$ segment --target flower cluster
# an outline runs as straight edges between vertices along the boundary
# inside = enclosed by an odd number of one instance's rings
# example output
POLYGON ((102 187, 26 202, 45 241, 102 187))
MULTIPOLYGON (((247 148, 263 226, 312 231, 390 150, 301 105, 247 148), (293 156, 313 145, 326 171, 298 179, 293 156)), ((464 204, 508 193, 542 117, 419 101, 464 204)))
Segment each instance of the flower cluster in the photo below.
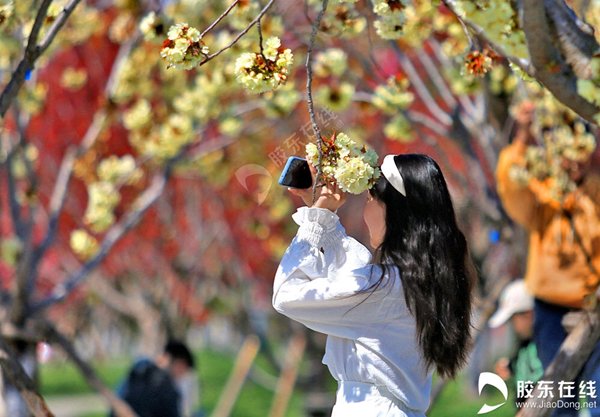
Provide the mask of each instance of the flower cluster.
POLYGON ((513 8, 510 2, 503 0, 458 0, 455 3, 456 12, 462 17, 468 19, 484 29, 487 37, 493 42, 503 45, 507 53, 510 55, 522 58, 528 57, 528 53, 524 33, 519 27, 517 14, 513 8))
MULTIPOLYGON (((590 64, 591 74, 591 79, 578 79, 577 84, 577 92, 584 98, 597 106, 600 106, 600 55, 593 57, 590 64)), ((596 123, 600 124, 600 112, 594 116, 596 123)))
POLYGON ((89 226, 91 230, 97 233, 103 232, 114 223, 115 219, 114 210, 120 200, 120 194, 114 184, 106 181, 98 181, 88 185, 88 204, 84 216, 84 222, 89 226))
POLYGON ((193 123, 191 118, 186 115, 178 113, 173 113, 156 128, 147 128, 131 131, 129 137, 129 141, 136 151, 145 157, 153 158, 153 162, 161 163, 177 155, 180 150, 198 137, 195 132, 193 123))
POLYGON ((152 120, 152 109, 150 103, 144 99, 140 99, 130 108, 123 114, 123 123, 125 127, 129 130, 134 130, 143 128, 149 124, 152 120))
POLYGON ((336 48, 330 48, 317 54, 315 58, 314 67, 314 71, 317 76, 322 77, 335 76, 339 77, 344 73, 347 67, 347 54, 342 49, 336 48))
POLYGON ((96 239, 83 229, 77 229, 72 232, 70 236, 70 245, 73 251, 76 255, 82 259, 86 260, 90 258, 96 254, 99 249, 99 245, 96 239))
POLYGON ((68 67, 63 71, 60 82, 62 86, 69 90, 78 90, 86 84, 87 80, 87 71, 83 68, 68 67))
POLYGON ((335 111, 340 111, 346 109, 351 104, 355 91, 354 85, 345 82, 338 85, 339 84, 326 85, 321 87, 316 91, 315 98, 320 104, 335 111))
POLYGON ((321 23, 321 31, 332 36, 344 38, 352 38, 363 32, 367 24, 367 20, 356 9, 354 4, 350 2, 341 2, 330 9, 333 11, 326 13, 321 23))
POLYGON ((580 162, 588 160, 596 147, 596 142, 593 135, 587 131, 585 126, 574 113, 561 105, 548 93, 535 101, 537 105, 532 127, 535 136, 542 139, 541 144, 527 147, 524 166, 516 165, 511 168, 510 174, 516 181, 526 184, 532 181, 543 181, 548 185, 551 198, 557 201, 561 201, 569 193, 577 187, 564 165, 565 160, 580 162))
MULTIPOLYGON (((344 133, 335 134, 330 138, 323 138, 321 147, 322 157, 321 172, 325 181, 337 183, 342 191, 354 194, 359 194, 370 188, 380 176, 380 171, 377 165, 378 156, 374 151, 358 144, 344 133)), ((319 161, 319 151, 317 145, 309 142, 306 147, 307 158, 312 165, 317 166, 319 161)))
POLYGON ((374 106, 375 106, 386 114, 391 115, 397 114, 399 111, 404 110, 410 106, 414 99, 414 95, 408 90, 410 83, 406 77, 398 76, 388 78, 386 85, 381 85, 375 88, 372 101, 374 106))
POLYGON ((195 28, 183 23, 172 25, 168 32, 167 38, 163 43, 163 47, 160 53, 161 58, 168 63, 168 68, 184 69, 187 70, 194 68, 208 57, 209 50, 202 40, 200 32, 195 28))
POLYGON ((260 93, 273 90, 286 82, 289 72, 289 68, 293 62, 293 56, 290 49, 282 49, 280 38, 274 37, 270 37, 266 41, 262 52, 256 53, 244 53, 236 60, 235 67, 235 71, 237 79, 245 88, 254 93, 260 93))
POLYGON ((477 76, 483 76, 492 69, 493 62, 492 55, 487 48, 482 51, 475 50, 469 53, 465 58, 465 66, 468 73, 477 76))
POLYGON ((132 155, 126 155, 119 157, 115 155, 111 155, 111 156, 101 161, 98 165, 97 170, 97 174, 100 181, 116 184, 124 183, 129 185, 134 184, 141 179, 142 174, 142 170, 136 166, 136 162, 132 155))
POLYGON ((164 36, 164 31, 167 24, 165 17, 161 15, 158 15, 153 11, 148 14, 140 21, 139 28, 145 40, 150 41, 154 40, 160 37, 164 36))
POLYGON ((408 4, 407 0, 375 0, 372 11, 380 17, 373 23, 377 33, 382 39, 399 39, 403 34, 403 30, 406 19, 405 10, 408 4))
POLYGON ((388 78, 386 85, 380 85, 375 89, 372 101, 373 105, 386 114, 392 116, 391 120, 385 125, 384 130, 385 135, 391 139, 399 140, 404 142, 412 140, 411 128, 410 123, 404 115, 403 112, 411 105, 414 100, 414 96, 408 89, 410 85, 408 78, 400 76, 388 78))
POLYGON ((384 133, 388 138, 399 141, 404 142, 411 142, 414 138, 411 124, 407 118, 402 113, 398 113, 392 117, 388 123, 384 127, 384 133))
POLYGON ((12 16, 14 12, 14 3, 12 2, 8 2, 8 4, 4 4, 0 5, 0 27, 2 27, 12 16))

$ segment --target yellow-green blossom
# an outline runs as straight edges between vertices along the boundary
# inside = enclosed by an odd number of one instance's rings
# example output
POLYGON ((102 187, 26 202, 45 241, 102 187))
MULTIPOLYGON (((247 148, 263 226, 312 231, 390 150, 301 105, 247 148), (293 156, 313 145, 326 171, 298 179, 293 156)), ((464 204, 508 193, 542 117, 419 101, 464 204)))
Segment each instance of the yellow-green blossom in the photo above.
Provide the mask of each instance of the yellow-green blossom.
POLYGON ((455 9, 460 16, 468 19, 481 27, 485 31, 486 36, 496 43, 502 45, 507 54, 521 58, 528 58, 528 52, 524 33, 519 27, 517 14, 513 8, 511 2, 503 0, 458 0, 454 2, 455 9))
POLYGON ((97 253, 99 249, 99 245, 96 239, 92 236, 82 229, 77 229, 72 232, 70 236, 70 244, 71 248, 76 255, 81 259, 86 260, 90 258, 97 253))
POLYGON ((120 201, 120 194, 114 185, 106 181, 100 181, 88 185, 88 204, 84 216, 84 222, 95 232, 103 232, 114 223, 115 219, 113 211, 120 201))
POLYGON ((136 182, 141 178, 142 172, 139 168, 137 168, 135 160, 132 155, 126 155, 119 157, 115 155, 111 155, 111 156, 101 161, 98 165, 97 170, 97 174, 100 181, 108 182, 113 184, 117 184, 121 182, 128 184, 132 184, 136 182))
POLYGON ((411 129, 411 125, 407 118, 403 114, 399 113, 394 116, 384 127, 384 133, 388 138, 403 142, 410 142, 414 140, 411 129))
POLYGON ((159 37, 164 35, 164 29, 167 23, 163 15, 158 15, 153 11, 144 16, 139 24, 139 28, 145 40, 151 41, 159 38, 159 37))
POLYGON ((398 113, 398 111, 404 110, 410 106, 414 100, 414 95, 408 90, 410 83, 407 78, 395 77, 390 77, 387 81, 386 85, 380 85, 375 89, 372 101, 373 105, 384 112, 386 114, 392 115, 398 113))
POLYGON ((169 67, 188 70, 194 68, 207 58, 209 51, 208 47, 202 42, 198 29, 191 27, 187 24, 183 23, 172 25, 168 32, 167 38, 163 43, 163 47, 160 53, 161 58, 167 62, 169 67))
POLYGON ((328 12, 325 14, 321 23, 321 29, 323 32, 333 36, 338 36, 342 38, 349 38, 354 37, 363 32, 367 24, 367 19, 357 11, 353 3, 341 3, 328 9, 328 12))
POLYGON ((279 38, 271 37, 265 41, 265 47, 262 53, 244 53, 237 58, 235 65, 235 72, 237 80, 248 90, 254 93, 260 93, 276 89, 287 81, 290 66, 293 62, 293 56, 290 49, 282 49, 279 38))
POLYGON ((354 194, 359 194, 368 189, 372 185, 371 181, 377 169, 365 162, 363 158, 359 157, 349 157, 336 167, 334 173, 337 183, 342 191, 354 194))
POLYGON ((152 109, 149 102, 144 99, 140 99, 129 109, 123 114, 123 123, 125 127, 129 130, 133 130, 140 129, 146 126, 151 122, 152 118, 152 109))
POLYGON ((86 83, 87 79, 87 71, 83 68, 78 69, 73 67, 67 67, 63 72, 61 78, 61 85, 66 88, 70 90, 77 90, 81 88, 86 83))
POLYGON ((395 13, 397 14, 381 16, 374 22, 374 26, 378 35, 383 39, 390 40, 399 39, 403 34, 403 27, 405 19, 403 13, 395 13))
POLYGON ((333 86, 327 85, 320 87, 316 92, 315 97, 317 101, 322 105, 336 111, 340 111, 346 109, 351 104, 355 91, 355 87, 349 83, 341 83, 343 84, 333 86))
MULTIPOLYGON (((377 165, 378 156, 374 151, 363 146, 359 146, 356 142, 343 133, 339 133, 329 138, 323 138, 321 171, 325 181, 336 182, 343 191, 355 194, 359 194, 371 187, 380 176, 380 171, 377 165)), ((318 164, 319 154, 317 145, 313 143, 306 144, 306 151, 307 159, 315 166, 318 164)))
POLYGON ((339 77, 344 73, 347 67, 347 54, 342 49, 336 48, 330 48, 325 51, 318 53, 315 58, 314 67, 314 71, 317 76, 323 77, 327 77, 331 75, 339 77))
POLYGON ((407 0, 375 0, 373 4, 373 10, 377 15, 382 16, 391 16, 402 12, 406 8, 407 4, 407 0))

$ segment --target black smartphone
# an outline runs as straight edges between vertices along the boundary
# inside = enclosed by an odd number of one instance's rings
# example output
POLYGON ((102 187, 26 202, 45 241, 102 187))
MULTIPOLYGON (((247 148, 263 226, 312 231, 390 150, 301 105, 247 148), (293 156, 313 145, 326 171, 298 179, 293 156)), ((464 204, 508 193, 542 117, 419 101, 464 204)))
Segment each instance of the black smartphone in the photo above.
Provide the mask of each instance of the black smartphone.
POLYGON ((308 163, 305 159, 295 156, 290 156, 287 161, 278 182, 281 185, 293 188, 304 189, 310 188, 312 185, 312 177, 308 163))

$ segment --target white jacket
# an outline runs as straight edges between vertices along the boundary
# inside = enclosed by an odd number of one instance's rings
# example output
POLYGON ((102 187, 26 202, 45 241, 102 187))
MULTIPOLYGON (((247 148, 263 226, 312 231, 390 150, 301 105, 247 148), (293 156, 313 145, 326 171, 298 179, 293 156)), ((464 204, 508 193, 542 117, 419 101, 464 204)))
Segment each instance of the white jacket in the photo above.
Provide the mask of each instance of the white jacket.
POLYGON ((432 371, 426 370, 416 339, 414 318, 407 308, 397 267, 390 266, 380 285, 374 286, 383 273, 380 266, 370 264, 371 254, 362 244, 347 235, 336 214, 326 209, 302 207, 292 217, 300 227, 296 236, 283 256, 274 281, 273 307, 279 312, 311 329, 328 335, 323 361, 339 384, 336 409, 348 406, 355 411, 361 401, 366 401, 369 395, 360 394, 362 384, 370 384, 362 391, 388 393, 399 410, 384 411, 367 408, 368 414, 356 412, 348 413, 348 409, 338 415, 387 416, 423 416, 429 405, 432 371), (374 391, 369 386, 378 387, 374 391))

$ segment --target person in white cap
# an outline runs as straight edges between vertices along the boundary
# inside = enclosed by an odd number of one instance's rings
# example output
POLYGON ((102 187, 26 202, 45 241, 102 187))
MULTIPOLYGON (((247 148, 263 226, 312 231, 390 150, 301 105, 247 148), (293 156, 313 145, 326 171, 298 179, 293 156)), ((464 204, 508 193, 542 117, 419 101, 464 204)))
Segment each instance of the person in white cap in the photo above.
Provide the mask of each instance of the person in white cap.
MULTIPOLYGON (((534 318, 533 314, 534 300, 526 287, 523 279, 517 279, 508 284, 504 289, 501 295, 498 308, 488 323, 489 327, 496 328, 510 322, 519 342, 516 352, 512 358, 502 358, 497 361, 495 369, 496 373, 505 380, 514 377, 516 387, 517 381, 527 381, 536 382, 542 377, 544 370, 541 362, 538 357, 536 346, 532 339, 534 318)), ((524 402, 526 398, 516 398, 517 402, 524 402)))
POLYGON ((302 198, 308 207, 301 207, 293 216, 300 229, 283 256, 274 281, 273 305, 276 310, 309 328, 328 335, 323 361, 339 384, 332 417, 424 417, 429 405, 433 370, 443 377, 454 377, 466 361, 471 343, 470 314, 474 277, 464 236, 457 226, 453 207, 446 183, 439 166, 425 154, 386 155, 381 168, 382 175, 368 193, 363 215, 375 255, 357 241, 347 235, 336 213, 347 197, 333 184, 323 184, 313 204, 312 190, 293 190, 292 193, 302 198))

